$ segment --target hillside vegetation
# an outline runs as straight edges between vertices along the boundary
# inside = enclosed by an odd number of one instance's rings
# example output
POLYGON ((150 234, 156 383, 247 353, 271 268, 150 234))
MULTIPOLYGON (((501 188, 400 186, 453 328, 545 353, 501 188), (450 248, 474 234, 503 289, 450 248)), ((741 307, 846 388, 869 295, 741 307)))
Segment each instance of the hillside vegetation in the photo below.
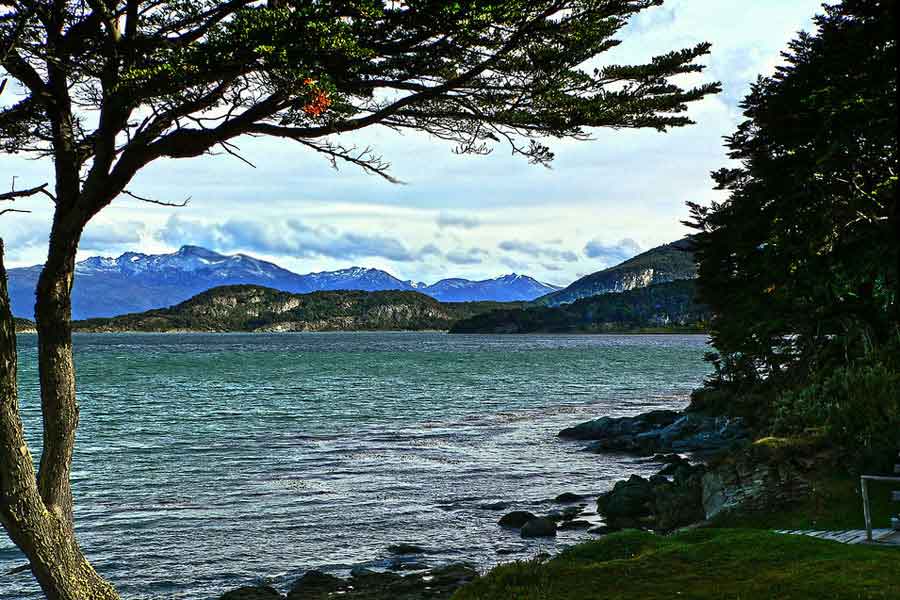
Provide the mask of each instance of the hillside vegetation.
POLYGON ((177 331, 246 331, 250 332, 372 330, 447 330, 458 320, 501 307, 518 307, 518 303, 505 304, 492 302, 442 303, 420 293, 404 291, 329 291, 298 295, 258 286, 239 285, 214 288, 172 307, 110 318, 85 320, 74 323, 76 331, 89 332, 141 331, 154 332, 177 331))
POLYGON ((668 330, 702 331, 710 316, 708 308, 695 300, 695 282, 688 280, 650 286, 625 292, 598 295, 555 307, 541 306, 498 310, 476 315, 454 324, 451 333, 591 333, 650 330, 657 328, 668 330))
POLYGON ((599 294, 618 293, 668 282, 693 279, 697 276, 697 268, 690 241, 685 238, 647 251, 612 267, 588 275, 577 280, 562 290, 550 293, 535 300, 536 305, 556 306, 599 294))
POLYGON ((16 333, 35 332, 35 323, 29 320, 20 318, 14 318, 14 326, 16 333))

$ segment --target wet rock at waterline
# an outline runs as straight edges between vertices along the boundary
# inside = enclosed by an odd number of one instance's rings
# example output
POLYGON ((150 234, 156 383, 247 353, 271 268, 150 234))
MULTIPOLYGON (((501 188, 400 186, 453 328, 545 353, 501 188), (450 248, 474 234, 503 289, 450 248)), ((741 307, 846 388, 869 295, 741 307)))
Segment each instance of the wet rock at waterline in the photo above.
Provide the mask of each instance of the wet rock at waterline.
MULTIPOLYGON (((631 417, 604 417, 583 423, 560 431, 558 436, 571 439, 592 441, 584 450, 598 453, 607 452, 624 452, 648 455, 661 452, 715 452, 746 443, 750 437, 742 418, 710 417, 694 413, 681 413, 674 411, 658 410, 631 417)), ((668 457, 661 457, 666 461, 675 459, 668 457)))
MULTIPOLYGON (((362 568, 354 570, 350 579, 343 579, 318 571, 309 571, 293 584, 285 600, 324 600, 338 597, 353 600, 448 600, 457 589, 476 578, 478 574, 471 566, 464 564, 454 564, 428 571, 403 576, 388 572, 377 572, 362 568)), ((240 587, 221 596, 219 600, 281 600, 285 598, 272 587, 240 587)))
POLYGON ((552 537, 556 536, 557 530, 557 526, 555 521, 546 517, 538 517, 530 520, 523 525, 520 530, 521 537, 526 538, 552 537))
POLYGON ((504 515, 498 522, 501 527, 516 528, 520 528, 528 522, 538 517, 529 511, 514 511, 504 515))
POLYGON ((280 600, 283 598, 279 592, 273 588, 268 586, 248 586, 227 592, 221 596, 220 600, 280 600))

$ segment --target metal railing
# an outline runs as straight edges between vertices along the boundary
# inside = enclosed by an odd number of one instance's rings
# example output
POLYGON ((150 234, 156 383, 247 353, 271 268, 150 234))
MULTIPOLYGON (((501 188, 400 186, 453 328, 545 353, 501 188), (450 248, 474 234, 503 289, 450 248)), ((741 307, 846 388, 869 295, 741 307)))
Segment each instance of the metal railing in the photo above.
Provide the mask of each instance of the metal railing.
POLYGON ((861 478, 861 488, 865 521, 867 536, 867 541, 873 541, 870 503, 868 493, 868 481, 879 481, 900 482, 900 476, 885 476, 863 475, 861 478))

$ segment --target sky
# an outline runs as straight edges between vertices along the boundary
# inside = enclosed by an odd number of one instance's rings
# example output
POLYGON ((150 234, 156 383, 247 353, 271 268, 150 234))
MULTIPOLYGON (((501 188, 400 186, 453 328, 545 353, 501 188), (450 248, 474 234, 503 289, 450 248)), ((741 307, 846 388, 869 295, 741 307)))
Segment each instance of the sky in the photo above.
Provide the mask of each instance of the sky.
MULTIPOLYGON (((428 136, 373 128, 341 137, 342 142, 374 147, 391 165, 391 173, 404 184, 394 184, 343 165, 337 172, 317 155, 289 141, 257 138, 238 140, 238 145, 256 169, 226 155, 159 161, 146 168, 128 188, 137 194, 172 201, 192 198, 185 208, 154 206, 122 196, 90 222, 81 241, 79 259, 94 255, 117 256, 126 251, 165 253, 190 243, 228 254, 242 252, 302 273, 360 266, 384 269, 401 278, 430 283, 445 277, 489 278, 516 271, 559 286, 617 263, 636 253, 686 236, 687 200, 704 204, 721 197, 713 188, 709 173, 728 164, 722 140, 743 120, 738 104, 758 75, 770 75, 781 60, 780 53, 799 30, 812 30, 812 16, 822 8, 819 0, 669 0, 636 16, 618 36, 624 43, 602 56, 603 62, 624 64, 646 61, 654 55, 708 41, 713 44, 705 72, 678 81, 684 85, 720 80, 724 92, 693 105, 689 113, 697 125, 665 132, 593 129, 591 141, 548 141, 557 158, 550 169, 530 164, 499 144, 489 156, 460 156, 452 153, 452 145, 428 136)), ((44 262, 51 212, 43 195, 17 201, 32 214, 8 214, 0 218, 0 235, 7 243, 7 267, 28 266, 44 262)), ((15 175, 17 189, 50 181, 51 164, 21 156, 0 155, 0 187, 4 192, 15 175)))

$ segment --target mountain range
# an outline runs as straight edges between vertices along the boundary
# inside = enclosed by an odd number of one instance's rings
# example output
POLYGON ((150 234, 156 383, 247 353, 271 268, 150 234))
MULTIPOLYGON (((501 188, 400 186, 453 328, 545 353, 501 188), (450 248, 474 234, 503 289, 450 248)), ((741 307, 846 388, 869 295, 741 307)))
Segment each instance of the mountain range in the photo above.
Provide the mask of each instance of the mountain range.
MULTIPOLYGON (((117 258, 91 257, 77 263, 72 305, 73 318, 77 320, 134 313, 175 305, 214 287, 241 284, 255 285, 298 294, 334 290, 382 291, 387 290, 416 291, 444 302, 494 301, 499 302, 529 301, 559 289, 526 276, 515 274, 479 281, 455 278, 441 280, 431 285, 401 280, 382 270, 359 267, 301 275, 271 263, 242 254, 224 255, 198 246, 183 246, 177 252, 158 255, 127 252, 117 258)), ((10 298, 14 316, 33 319, 34 291, 42 266, 8 269, 10 298)))
POLYGON ((580 299, 605 294, 624 292, 663 283, 697 278, 697 267, 689 239, 685 238, 680 240, 648 250, 612 267, 584 276, 563 289, 549 293, 537 299, 536 304, 553 307, 574 302, 580 299))

